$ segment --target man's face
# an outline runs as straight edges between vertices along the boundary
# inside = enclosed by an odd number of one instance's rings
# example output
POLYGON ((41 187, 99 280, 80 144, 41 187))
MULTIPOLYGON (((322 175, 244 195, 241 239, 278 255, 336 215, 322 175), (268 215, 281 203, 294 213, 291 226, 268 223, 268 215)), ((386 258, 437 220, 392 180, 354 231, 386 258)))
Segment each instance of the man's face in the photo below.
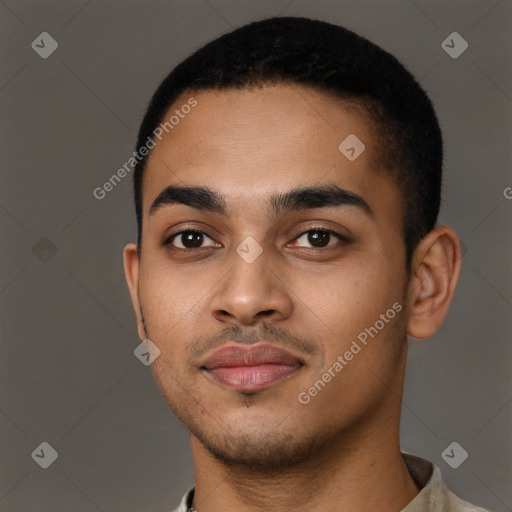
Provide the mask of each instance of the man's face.
MULTIPOLYGON (((374 131, 360 111, 344 109, 344 103, 312 89, 282 85, 248 90, 192 93, 198 104, 156 145, 149 157, 143 184, 143 231, 137 290, 144 314, 147 337, 162 351, 151 367, 166 402, 200 442, 221 460, 259 467, 284 467, 305 459, 326 443, 365 428, 396 428, 404 370, 406 325, 404 295, 407 282, 399 189, 378 167, 379 158, 374 131), (168 187, 206 187, 220 196, 225 213, 169 200, 153 201, 168 187), (347 192, 345 199, 314 203, 314 196, 304 194, 277 209, 269 198, 297 189, 335 187, 347 192), (338 147, 351 133, 364 143, 365 149, 358 157, 353 137, 341 152, 338 147), (220 347, 258 348, 251 353, 215 353, 220 347), (277 354, 272 347, 286 351, 277 354)), ((170 110, 185 104, 190 96, 182 96, 170 110)), ((198 198, 188 194, 190 204, 198 198)))

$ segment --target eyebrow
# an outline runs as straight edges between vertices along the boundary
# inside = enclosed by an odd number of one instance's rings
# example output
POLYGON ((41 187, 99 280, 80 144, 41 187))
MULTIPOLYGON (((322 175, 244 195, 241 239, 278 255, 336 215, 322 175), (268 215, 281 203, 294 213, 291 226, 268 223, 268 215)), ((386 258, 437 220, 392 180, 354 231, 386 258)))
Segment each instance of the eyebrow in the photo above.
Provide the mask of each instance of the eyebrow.
MULTIPOLYGON (((367 202, 361 197, 336 185, 333 184, 315 187, 306 187, 296 188, 283 193, 278 193, 270 197, 269 204, 272 216, 282 216, 292 212, 320 208, 349 206, 357 208, 373 217, 373 212, 367 202)), ((162 207, 175 204, 182 204, 200 210, 211 212, 226 217, 228 213, 226 200, 221 194, 205 186, 178 186, 170 185, 161 191, 152 203, 149 212, 150 216, 162 207)))

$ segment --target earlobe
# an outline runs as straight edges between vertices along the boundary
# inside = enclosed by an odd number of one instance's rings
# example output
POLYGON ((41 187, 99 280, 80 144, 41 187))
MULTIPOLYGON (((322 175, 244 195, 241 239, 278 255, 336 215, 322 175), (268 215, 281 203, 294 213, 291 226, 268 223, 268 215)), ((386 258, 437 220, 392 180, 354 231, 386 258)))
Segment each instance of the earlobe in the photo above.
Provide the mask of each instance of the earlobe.
POLYGON ((139 255, 137 245, 133 243, 129 243, 124 250, 124 265, 125 275, 130 293, 137 323, 138 334, 141 340, 147 338, 146 334, 144 322, 142 317, 142 313, 139 296, 139 255))
POLYGON ((457 236, 453 230, 447 226, 438 226, 425 236, 418 245, 413 258, 412 277, 409 284, 408 297, 409 305, 408 334, 414 338, 421 339, 430 337, 437 331, 444 320, 452 300, 461 269, 461 257, 460 244, 457 236))

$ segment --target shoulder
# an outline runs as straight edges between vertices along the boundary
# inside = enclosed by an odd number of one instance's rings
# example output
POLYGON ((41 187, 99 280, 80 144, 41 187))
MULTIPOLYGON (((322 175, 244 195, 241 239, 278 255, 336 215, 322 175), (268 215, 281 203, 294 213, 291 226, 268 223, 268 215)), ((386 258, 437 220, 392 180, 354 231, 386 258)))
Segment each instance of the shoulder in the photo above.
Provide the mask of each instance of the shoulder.
POLYGON ((489 512, 488 510, 475 506, 460 498, 445 485, 442 478, 440 469, 431 462, 427 460, 406 452, 401 453, 412 477, 420 489, 419 494, 401 512, 489 512))
POLYGON ((476 506, 458 497, 458 496, 448 489, 445 489, 447 500, 450 506, 449 510, 456 512, 491 512, 486 509, 476 506))

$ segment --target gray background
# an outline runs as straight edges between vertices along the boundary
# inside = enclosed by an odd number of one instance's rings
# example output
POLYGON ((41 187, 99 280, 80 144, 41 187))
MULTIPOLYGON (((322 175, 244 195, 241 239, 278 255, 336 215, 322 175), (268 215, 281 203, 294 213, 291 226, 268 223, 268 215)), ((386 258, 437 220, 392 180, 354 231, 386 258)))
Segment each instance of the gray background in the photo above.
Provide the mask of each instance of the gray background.
POLYGON ((420 81, 435 103, 444 134, 446 149, 444 200, 440 221, 456 228, 464 245, 464 267, 452 309, 440 332, 428 341, 411 340, 402 422, 402 448, 428 458, 440 467, 447 484, 463 498, 496 511, 512 510, 511 483, 511 282, 511 202, 503 193, 511 185, 511 1, 502 0, 452 2, 414 1, 191 1, 144 2, 112 1, 1 1, 1 105, 2 113, 0 224, 3 239, 0 270, 2 325, 0 396, 1 469, 0 510, 26 512, 165 511, 174 507, 193 480, 187 433, 175 420, 153 382, 151 372, 132 355, 139 342, 122 269, 122 246, 136 237, 129 176, 102 200, 93 198, 92 189, 102 185, 132 154, 139 122, 152 92, 173 66, 199 46, 235 26, 273 14, 304 15, 345 25, 396 55, 420 81), (461 444, 470 456, 458 469, 451 469, 440 455, 453 440, 461 444), (60 46, 48 59, 42 59, 30 46, 42 31, 50 32, 60 46), (43 440, 55 448, 60 456, 48 469, 41 469, 30 456, 43 440), (440 44, 453 31, 459 32, 470 46, 458 59, 450 58, 440 44))

